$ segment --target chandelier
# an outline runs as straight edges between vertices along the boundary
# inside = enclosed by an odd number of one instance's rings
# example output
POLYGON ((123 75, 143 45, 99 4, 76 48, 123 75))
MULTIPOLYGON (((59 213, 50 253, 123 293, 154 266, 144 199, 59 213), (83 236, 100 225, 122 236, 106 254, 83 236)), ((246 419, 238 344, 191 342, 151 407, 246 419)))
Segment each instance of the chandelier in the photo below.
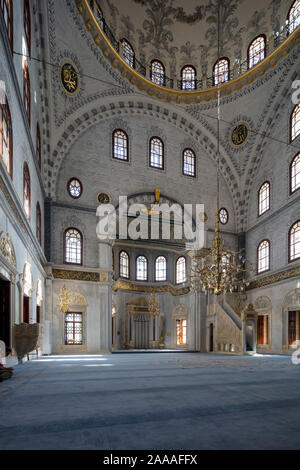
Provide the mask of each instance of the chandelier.
MULTIPOLYGON (((216 295, 220 295, 221 293, 238 291, 243 292, 248 284, 245 279, 247 271, 246 267, 246 261, 241 251, 235 252, 224 247, 224 241, 220 234, 219 220, 220 202, 220 106, 220 81, 218 82, 217 105, 218 112, 217 121, 217 153, 216 157, 217 167, 217 206, 214 236, 212 243, 211 248, 205 248, 194 253, 191 257, 191 277, 190 275, 191 288, 194 290, 201 288, 206 292, 214 293, 216 295)), ((219 36, 220 20, 220 5, 219 3, 218 20, 218 60, 220 56, 220 45, 219 36)))

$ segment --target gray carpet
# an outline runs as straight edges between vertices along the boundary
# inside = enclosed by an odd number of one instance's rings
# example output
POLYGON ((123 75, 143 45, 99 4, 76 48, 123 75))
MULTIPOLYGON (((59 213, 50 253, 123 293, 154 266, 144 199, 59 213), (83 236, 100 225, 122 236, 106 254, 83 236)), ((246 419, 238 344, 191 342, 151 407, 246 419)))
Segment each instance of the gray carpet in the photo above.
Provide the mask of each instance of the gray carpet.
POLYGON ((13 379, 0 383, 0 449, 104 449, 109 450, 158 449, 186 450, 217 449, 299 449, 300 445, 300 366, 293 365, 289 357, 272 356, 250 357, 227 356, 193 353, 129 354, 105 356, 51 356, 16 367, 13 379))

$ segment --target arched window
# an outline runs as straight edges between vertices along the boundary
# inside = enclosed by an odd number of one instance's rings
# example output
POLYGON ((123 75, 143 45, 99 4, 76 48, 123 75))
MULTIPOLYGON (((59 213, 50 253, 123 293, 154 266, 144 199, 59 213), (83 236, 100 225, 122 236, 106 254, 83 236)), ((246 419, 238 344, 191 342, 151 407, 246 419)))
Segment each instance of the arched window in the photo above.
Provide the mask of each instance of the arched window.
POLYGON ((152 137, 150 140, 149 145, 149 166, 153 168, 162 169, 164 168, 164 146, 163 142, 160 138, 156 137, 152 137))
POLYGON ((269 270, 270 260, 270 243, 268 240, 264 240, 259 244, 257 252, 257 272, 260 273, 264 272, 269 270))
POLYGON ((155 280, 158 281, 166 281, 167 277, 167 261, 165 257, 164 256, 160 256, 156 259, 155 264, 155 280))
POLYGON ((30 57, 31 53, 31 22, 30 7, 29 0, 24 0, 24 30, 28 48, 28 54, 30 57))
POLYGON ((300 0, 296 0, 292 5, 289 11, 287 19, 288 19, 288 31, 290 35, 300 24, 300 0))
POLYGON ((40 245, 42 244, 42 225, 41 210, 39 202, 38 201, 36 208, 36 235, 40 245))
POLYGON ((23 98, 25 110, 27 115, 28 121, 29 126, 30 126, 31 112, 31 99, 30 80, 28 66, 27 62, 25 60, 24 64, 23 75, 23 98))
POLYGON ((8 37, 11 48, 12 51, 13 49, 13 0, 0 0, 0 7, 1 11, 4 21, 7 32, 8 37))
POLYGON ((259 190, 258 197, 258 214, 259 216, 263 214, 269 210, 270 208, 270 183, 268 182, 264 182, 260 188, 259 190))
POLYGON ((196 89, 196 71, 194 67, 190 65, 183 67, 181 73, 181 88, 182 90, 191 91, 196 89))
POLYGON ((196 160, 195 153, 190 149, 185 149, 183 152, 183 163, 182 170, 184 175, 195 177, 196 175, 196 160))
POLYGON ((129 42, 125 39, 124 38, 121 42, 122 45, 123 57, 126 63, 132 67, 133 69, 135 65, 135 55, 134 50, 129 42))
POLYGON ((113 132, 113 158, 121 160, 128 161, 128 137, 125 131, 121 130, 122 129, 118 129, 113 132))
POLYGON ((12 126, 10 110, 7 102, 7 100, 5 104, 0 104, 0 156, 11 178, 13 174, 13 151, 12 130, 12 126))
POLYGON ((64 263, 69 264, 75 264, 82 265, 82 244, 83 246, 82 236, 81 232, 75 228, 68 228, 64 234, 64 263))
POLYGON ((128 279, 129 279, 129 256, 127 252, 125 251, 121 251, 119 257, 119 261, 120 277, 122 277, 128 279))
POLYGON ((299 220, 295 223, 294 223, 290 229, 289 234, 289 261, 293 261, 296 260, 300 258, 300 220, 299 220))
POLYGON ((291 115, 290 128, 290 141, 292 142, 300 133, 300 104, 299 104, 295 106, 293 111, 291 115))
POLYGON ((294 158, 291 163, 290 168, 290 191, 291 195, 293 193, 300 188, 300 151, 294 158))
POLYGON ((39 123, 37 123, 36 138, 36 155, 38 164, 40 169, 41 169, 41 143, 40 130, 39 123))
POLYGON ((151 63, 151 81, 156 84, 161 86, 165 86, 165 69, 163 64, 158 60, 153 60, 151 63))
POLYGON ((265 35, 259 35, 253 40, 249 46, 248 51, 248 68, 250 69, 264 59, 266 55, 266 39, 265 35))
POLYGON ((143 281, 147 281, 148 277, 148 262, 146 257, 144 256, 138 256, 136 260, 136 280, 143 281))
POLYGON ((180 284, 186 282, 186 261, 185 257, 180 257, 177 259, 176 266, 176 284, 180 284))
POLYGON ((23 206, 27 219, 31 220, 30 219, 31 209, 31 186, 29 169, 27 163, 25 162, 23 170, 23 206))
POLYGON ((230 62, 228 58, 224 57, 225 58, 220 58, 215 64, 213 70, 213 78, 214 86, 218 86, 218 85, 228 81, 229 80, 230 62))

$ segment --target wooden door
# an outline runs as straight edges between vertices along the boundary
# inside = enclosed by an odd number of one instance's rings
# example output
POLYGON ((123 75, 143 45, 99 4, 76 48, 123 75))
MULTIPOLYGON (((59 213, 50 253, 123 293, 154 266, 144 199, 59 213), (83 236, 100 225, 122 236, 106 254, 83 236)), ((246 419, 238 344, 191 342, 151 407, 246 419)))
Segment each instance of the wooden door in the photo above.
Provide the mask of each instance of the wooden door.
POLYGON ((291 345, 296 341, 296 311, 289 311, 288 320, 288 344, 291 345))
POLYGON ((9 348, 11 345, 10 338, 11 320, 10 297, 10 282, 0 280, 0 340, 3 341, 9 348))
POLYGON ((23 323, 29 323, 29 297, 28 297, 24 295, 23 298, 23 323))

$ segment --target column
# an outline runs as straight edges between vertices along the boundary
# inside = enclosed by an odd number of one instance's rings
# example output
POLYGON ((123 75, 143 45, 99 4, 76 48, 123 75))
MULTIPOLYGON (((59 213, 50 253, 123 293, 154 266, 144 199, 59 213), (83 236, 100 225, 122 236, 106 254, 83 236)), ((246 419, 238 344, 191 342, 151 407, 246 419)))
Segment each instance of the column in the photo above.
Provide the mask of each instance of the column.
POLYGON ((113 241, 109 239, 98 241, 99 255, 100 283, 99 289, 100 299, 99 311, 100 319, 100 353, 105 354, 111 353, 112 349, 112 276, 113 272, 112 265, 112 251, 113 241))

